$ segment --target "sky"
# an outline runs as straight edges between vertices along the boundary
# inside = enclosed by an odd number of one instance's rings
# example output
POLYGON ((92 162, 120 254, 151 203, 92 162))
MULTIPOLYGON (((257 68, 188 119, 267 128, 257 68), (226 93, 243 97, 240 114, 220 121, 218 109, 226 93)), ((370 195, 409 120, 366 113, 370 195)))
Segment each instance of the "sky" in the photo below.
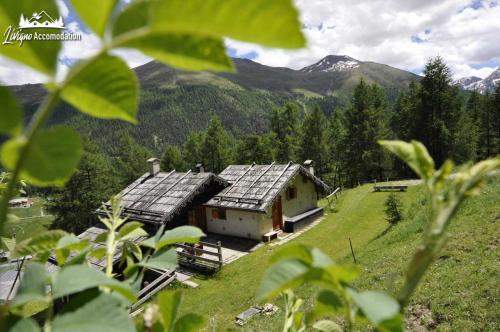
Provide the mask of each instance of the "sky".
MULTIPOLYGON (((330 54, 350 56, 361 61, 373 61, 420 74, 426 62, 431 58, 439 55, 445 59, 452 70, 455 79, 468 76, 486 77, 500 65, 500 0, 297 0, 293 0, 299 11, 302 28, 307 40, 307 47, 300 50, 272 49, 228 39, 226 41, 229 55, 249 59, 270 66, 283 66, 295 69, 299 69, 316 62, 330 54)), ((99 39, 89 31, 64 0, 57 0, 61 14, 68 30, 82 34, 82 41, 65 42, 59 58, 58 77, 62 78, 72 64, 95 53, 99 47, 99 39)), ((5 85, 45 82, 46 77, 10 60, 0 56, 0 81, 5 85)), ((151 60, 137 51, 119 50, 115 52, 126 60, 130 67, 136 67, 151 60)))

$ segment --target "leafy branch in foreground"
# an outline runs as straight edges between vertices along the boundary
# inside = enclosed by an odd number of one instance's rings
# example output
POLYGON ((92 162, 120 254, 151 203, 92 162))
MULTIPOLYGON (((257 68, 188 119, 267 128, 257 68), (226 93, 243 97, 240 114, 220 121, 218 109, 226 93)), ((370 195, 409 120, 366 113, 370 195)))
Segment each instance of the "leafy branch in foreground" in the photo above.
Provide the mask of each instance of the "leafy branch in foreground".
MULTIPOLYGON (((83 22, 101 38, 102 47, 97 54, 74 65, 60 82, 56 81, 56 70, 61 41, 25 41, 22 48, 15 45, 1 45, 0 54, 48 76, 48 82, 45 86, 48 94, 25 128, 23 109, 8 89, 0 86, 0 134, 9 138, 0 148, 0 163, 11 172, 8 181, 1 189, 0 214, 0 237, 7 219, 8 202, 15 192, 20 177, 37 186, 62 186, 74 172, 82 152, 80 138, 74 129, 44 126, 61 99, 79 111, 98 118, 123 120, 135 124, 138 104, 138 83, 135 74, 120 57, 111 54, 116 48, 132 48, 169 65, 188 70, 234 71, 234 66, 226 53, 224 37, 273 47, 298 48, 306 45, 292 0, 235 0, 229 1, 209 0, 188 2, 180 0, 151 0, 135 1, 123 7, 116 0, 104 1, 71 0, 72 6, 83 22)), ((101 240, 105 242, 105 250, 92 248, 88 242, 64 231, 48 231, 16 244, 14 255, 24 256, 31 255, 35 261, 26 267, 17 295, 10 303, 0 306, 0 330, 25 331, 39 331, 40 327, 32 318, 21 315, 24 307, 35 302, 46 308, 43 331, 65 331, 77 328, 81 331, 107 330, 128 331, 136 329, 127 315, 127 307, 137 298, 133 286, 140 283, 142 274, 146 268, 170 269, 176 266, 176 254, 171 245, 177 242, 197 242, 204 234, 197 228, 186 226, 162 233, 163 229, 155 236, 136 245, 128 239, 144 234, 140 224, 122 218, 118 200, 114 199, 108 217, 101 219, 108 230, 101 240), (121 245, 124 282, 113 279, 112 257, 121 245), (88 266, 87 260, 91 258, 107 258, 106 274, 88 266), (44 264, 52 254, 60 268, 54 273, 47 272, 44 264), (142 247, 146 247, 149 254, 143 255, 142 247), (56 304, 65 304, 57 311, 56 304)), ((55 0, 0 1, 0 30, 4 31, 9 25, 16 26, 20 14, 46 11, 55 17, 60 16, 55 0)), ((200 326, 202 319, 194 315, 187 315, 175 320, 175 315, 181 296, 168 294, 158 296, 159 323, 164 329, 190 331, 200 326)), ((32 30, 42 33, 42 28, 32 30)))
POLYGON ((318 249, 301 246, 288 247, 274 255, 271 260, 272 264, 264 276, 259 293, 259 298, 267 298, 285 292, 287 310, 284 331, 300 331, 310 324, 315 329, 321 331, 342 331, 344 326, 347 330, 351 331, 355 320, 370 322, 378 331, 402 331, 404 309, 426 271, 446 242, 446 230, 463 200, 470 196, 479 194, 481 186, 487 177, 498 173, 500 166, 500 157, 479 162, 474 165, 462 165, 453 175, 454 164, 448 160, 437 170, 426 148, 420 142, 380 141, 381 145, 398 156, 420 176, 431 197, 431 218, 426 225, 421 245, 417 247, 405 274, 403 284, 395 299, 385 293, 374 291, 357 291, 350 284, 358 275, 357 270, 349 266, 342 266, 337 264, 318 249), (324 288, 317 295, 313 311, 303 318, 299 311, 300 301, 295 299, 290 290, 307 282, 316 284, 324 288), (345 321, 341 324, 324 317, 337 317, 342 315, 345 321), (290 299, 294 301, 295 305, 290 305, 290 299))

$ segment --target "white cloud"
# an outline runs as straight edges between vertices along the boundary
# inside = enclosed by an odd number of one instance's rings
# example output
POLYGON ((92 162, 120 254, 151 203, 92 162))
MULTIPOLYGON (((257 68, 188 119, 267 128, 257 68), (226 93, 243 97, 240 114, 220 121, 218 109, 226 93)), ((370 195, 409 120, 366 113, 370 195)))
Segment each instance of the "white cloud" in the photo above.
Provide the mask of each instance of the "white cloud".
POLYGON ((413 0, 409 1, 391 0, 296 0, 308 42, 307 49, 292 51, 267 48, 228 40, 227 45, 237 50, 237 54, 244 54, 255 50, 258 54, 256 61, 273 66, 285 66, 298 69, 315 62, 329 54, 346 54, 360 60, 380 62, 407 70, 420 70, 429 58, 439 55, 445 58, 457 77, 467 73, 484 77, 496 68, 491 63, 500 63, 500 49, 497 44, 500 33, 500 6, 491 6, 491 1, 483 1, 478 9, 468 8, 472 1, 468 0, 413 0), (491 64, 481 69, 474 69, 471 65, 491 64), (416 43, 411 40, 412 35, 419 38, 424 42, 416 43))
MULTIPOLYGON (((500 34, 500 1, 484 0, 472 7, 472 0, 326 0, 294 0, 299 9, 304 33, 308 41, 307 48, 300 50, 287 50, 266 48, 228 39, 225 44, 236 49, 237 57, 252 52, 257 52, 256 61, 273 66, 284 66, 296 69, 312 64, 328 54, 345 54, 364 61, 373 61, 412 71, 420 71, 428 59, 437 55, 444 57, 457 77, 473 75, 481 77, 487 76, 500 62, 500 49, 497 44, 500 34), (412 36, 421 41, 420 43, 412 41, 412 36)), ((63 0, 57 0, 59 8, 69 31, 82 34, 82 42, 65 42, 61 54, 57 78, 62 78, 72 62, 95 54, 100 46, 100 39, 93 34, 85 32, 76 21, 69 22, 69 8, 63 0)), ((0 80, 5 84, 37 83, 44 80, 43 76, 25 67, 0 57, 0 80)), ((129 66, 133 67, 149 62, 149 58, 136 51, 126 50, 120 50, 113 52, 124 57, 129 66)))

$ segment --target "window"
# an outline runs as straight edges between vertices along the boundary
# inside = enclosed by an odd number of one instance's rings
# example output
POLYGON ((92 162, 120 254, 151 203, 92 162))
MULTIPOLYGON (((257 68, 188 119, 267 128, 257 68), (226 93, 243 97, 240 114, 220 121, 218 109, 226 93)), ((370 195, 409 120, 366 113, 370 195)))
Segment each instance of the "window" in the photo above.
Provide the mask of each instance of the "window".
POLYGON ((295 199, 297 196, 297 188, 293 186, 289 187, 287 189, 286 195, 288 200, 295 199))
POLYGON ((222 208, 220 208, 218 209, 219 219, 226 220, 226 210, 222 208))
POLYGON ((226 210, 222 208, 215 208, 213 209, 212 210, 212 218, 215 219, 226 220, 226 210))

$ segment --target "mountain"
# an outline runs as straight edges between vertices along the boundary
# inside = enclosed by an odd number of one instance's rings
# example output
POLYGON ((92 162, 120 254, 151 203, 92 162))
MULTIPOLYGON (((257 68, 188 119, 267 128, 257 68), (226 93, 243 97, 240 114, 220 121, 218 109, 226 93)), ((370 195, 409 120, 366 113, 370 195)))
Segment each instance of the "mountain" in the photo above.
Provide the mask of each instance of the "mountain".
POLYGON ((334 55, 329 55, 316 63, 301 69, 300 72, 304 73, 319 72, 338 72, 345 71, 358 68, 360 66, 360 62, 357 60, 348 56, 342 55, 338 56, 334 55))
POLYGON ((475 83, 482 80, 481 78, 475 76, 472 76, 468 77, 464 77, 457 80, 454 83, 466 90, 469 90, 469 86, 470 86, 475 83))
POLYGON ((496 70, 487 77, 483 79, 474 76, 470 77, 462 78, 454 82, 466 90, 475 90, 481 93, 492 92, 494 91, 497 84, 500 84, 500 66, 496 70))
MULTIPOLYGON (((273 108, 280 107, 289 100, 294 100, 307 108, 318 106, 328 115, 337 107, 347 104, 355 87, 361 78, 370 83, 377 83, 385 89, 390 102, 394 101, 399 91, 418 78, 415 74, 381 64, 356 60, 347 56, 330 55, 312 65, 299 70, 282 67, 271 67, 246 59, 233 58, 237 73, 192 72, 177 70, 155 61, 150 62, 134 69, 141 84, 141 98, 138 115, 139 125, 133 126, 119 121, 99 120, 77 112, 66 104, 61 104, 51 119, 51 124, 62 124, 74 127, 81 133, 91 137, 107 149, 113 149, 117 135, 124 130, 129 132, 142 144, 152 149, 161 149, 164 143, 182 144, 189 131, 205 129, 211 116, 216 113, 222 120, 225 127, 236 137, 253 132, 267 131, 269 111, 273 108)), ((29 116, 41 102, 45 94, 41 85, 36 84, 10 87, 21 100, 29 116)))

